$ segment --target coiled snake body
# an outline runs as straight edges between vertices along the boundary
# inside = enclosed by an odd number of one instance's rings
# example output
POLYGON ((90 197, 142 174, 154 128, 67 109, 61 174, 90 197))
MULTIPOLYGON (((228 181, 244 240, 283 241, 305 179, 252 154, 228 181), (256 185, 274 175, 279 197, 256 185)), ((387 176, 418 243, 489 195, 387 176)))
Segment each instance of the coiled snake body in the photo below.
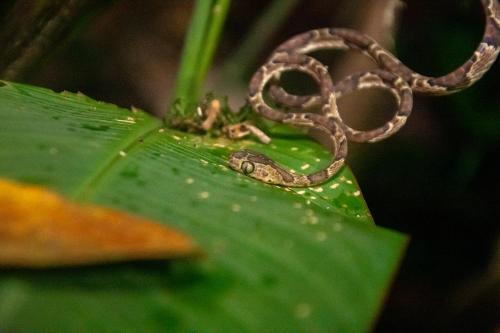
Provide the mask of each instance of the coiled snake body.
POLYGON ((309 175, 300 175, 287 171, 266 156, 247 150, 232 153, 229 158, 229 165, 234 169, 251 177, 267 183, 286 186, 309 186, 321 184, 337 173, 344 163, 347 153, 347 140, 358 142, 376 142, 391 136, 403 126, 411 112, 413 100, 412 92, 433 95, 442 95, 456 92, 468 87, 481 78, 496 60, 500 50, 500 6, 498 0, 482 0, 486 21, 483 37, 479 45, 471 57, 459 68, 441 77, 428 77, 415 72, 403 64, 392 54, 367 35, 348 29, 330 28, 316 29, 294 36, 277 47, 268 60, 253 76, 250 82, 248 100, 255 112, 268 119, 297 126, 317 129, 327 134, 330 138, 333 157, 332 162, 324 169, 309 175), (341 97, 356 90, 376 87, 389 90, 395 98, 398 106, 393 118, 379 128, 365 131, 353 129, 343 122, 337 109, 336 100, 341 97), (323 49, 357 50, 370 57, 378 65, 379 69, 353 74, 334 85, 325 65, 306 54, 323 49), (311 76, 318 85, 320 91, 318 95, 299 96, 290 94, 276 84, 282 72, 296 70, 311 76), (264 99, 264 89, 269 85, 269 95, 278 104, 286 107, 300 109, 301 112, 284 112, 270 106, 264 99), (313 107, 320 107, 320 113, 304 112, 313 107))

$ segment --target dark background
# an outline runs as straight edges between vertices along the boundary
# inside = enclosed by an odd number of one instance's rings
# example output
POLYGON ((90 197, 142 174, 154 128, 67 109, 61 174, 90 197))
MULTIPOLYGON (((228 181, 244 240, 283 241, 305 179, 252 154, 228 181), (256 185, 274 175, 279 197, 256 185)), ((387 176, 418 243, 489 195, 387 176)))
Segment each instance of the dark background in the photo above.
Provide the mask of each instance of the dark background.
MULTIPOLYGON (((377 225, 409 233, 412 241, 375 330, 379 332, 490 332, 500 329, 500 300, 499 183, 498 162, 500 130, 500 97, 499 82, 500 64, 496 63, 484 79, 466 91, 450 96, 438 97, 416 96, 414 110, 406 126, 395 136, 379 144, 351 145, 349 160, 377 225)), ((105 2, 87 1, 76 12, 68 27, 29 67, 18 74, 17 80, 58 90, 80 91, 96 99, 110 102, 126 107, 135 106, 157 115, 163 115, 169 104, 185 32, 194 2, 182 0, 149 0, 144 2, 122 0, 105 2)), ((319 27, 342 26, 360 29, 371 34, 394 51, 406 65, 424 74, 433 75, 444 74, 460 65, 472 54, 482 35, 484 20, 479 0, 463 1, 420 0, 409 1, 397 11, 395 30, 384 29, 383 12, 377 12, 373 0, 299 1, 275 31, 257 31, 265 36, 255 48, 256 56, 249 59, 233 76, 228 65, 234 61, 239 47, 252 31, 252 26, 271 2, 259 1, 233 1, 207 87, 220 95, 228 95, 234 107, 243 104, 249 77, 276 45, 296 33, 319 27)), ((383 93, 361 93, 341 103, 341 112, 358 127, 372 127, 387 118, 392 105, 383 93)), ((357 55, 350 54, 346 57, 336 53, 319 55, 331 66, 334 78, 359 65, 357 55)), ((5 21, 7 11, 15 1, 0 2, 0 18, 5 21)))

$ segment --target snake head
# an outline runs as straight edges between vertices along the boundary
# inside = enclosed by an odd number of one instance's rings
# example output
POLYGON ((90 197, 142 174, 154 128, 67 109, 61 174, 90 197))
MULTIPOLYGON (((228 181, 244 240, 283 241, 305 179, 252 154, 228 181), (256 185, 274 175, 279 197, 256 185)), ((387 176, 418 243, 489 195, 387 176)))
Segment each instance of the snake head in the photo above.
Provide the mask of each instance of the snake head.
POLYGON ((229 157, 229 166, 233 169, 248 176, 261 181, 272 184, 284 184, 284 182, 289 182, 293 181, 293 176, 275 164, 272 160, 261 154, 247 150, 243 150, 232 153, 229 157))
POLYGON ((251 151, 245 150, 241 150, 243 151, 239 151, 232 153, 229 157, 229 166, 233 169, 246 175, 252 176, 252 173, 256 171, 255 158, 264 157, 257 153, 251 151))

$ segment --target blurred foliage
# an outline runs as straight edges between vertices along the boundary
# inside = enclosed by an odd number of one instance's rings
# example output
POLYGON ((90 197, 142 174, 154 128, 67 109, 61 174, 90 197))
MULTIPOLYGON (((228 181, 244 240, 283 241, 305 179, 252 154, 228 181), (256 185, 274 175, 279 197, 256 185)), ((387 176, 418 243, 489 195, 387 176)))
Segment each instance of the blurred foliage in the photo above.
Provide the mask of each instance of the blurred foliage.
MULTIPOLYGON (((498 200, 500 189, 500 177, 497 164, 500 145, 500 96, 498 92, 500 65, 498 61, 481 81, 465 91, 454 95, 436 98, 417 96, 413 115, 400 135, 381 146, 361 147, 353 167, 365 193, 375 219, 378 223, 410 233, 412 238, 408 253, 386 309, 379 323, 379 330, 383 332, 393 329, 413 332, 434 331, 489 332, 498 324, 498 316, 489 314, 492 308, 500 309, 500 296, 472 295, 468 292, 480 283, 488 265, 496 265, 496 270, 500 269, 500 262, 492 257, 500 234, 498 200)), ((401 18, 401 28, 396 38, 398 55, 410 67, 425 74, 443 74, 458 66, 471 55, 482 35, 484 24, 483 14, 478 1, 410 1, 401 18)))

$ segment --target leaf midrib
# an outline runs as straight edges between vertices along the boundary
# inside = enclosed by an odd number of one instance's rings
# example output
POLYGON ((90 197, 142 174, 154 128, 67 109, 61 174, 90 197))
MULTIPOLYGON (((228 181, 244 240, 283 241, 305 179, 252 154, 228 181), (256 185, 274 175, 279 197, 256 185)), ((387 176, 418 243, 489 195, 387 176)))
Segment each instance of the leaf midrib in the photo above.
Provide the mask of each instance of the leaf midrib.
POLYGON ((142 141, 155 133, 164 127, 160 120, 145 114, 146 118, 145 123, 136 129, 134 135, 130 136, 110 154, 108 158, 104 160, 101 164, 96 167, 94 172, 89 175, 73 193, 71 197, 78 201, 88 201, 92 195, 93 191, 98 187, 97 185, 118 162, 121 159, 126 157, 120 155, 120 151, 126 154, 137 146, 141 144, 142 141))

